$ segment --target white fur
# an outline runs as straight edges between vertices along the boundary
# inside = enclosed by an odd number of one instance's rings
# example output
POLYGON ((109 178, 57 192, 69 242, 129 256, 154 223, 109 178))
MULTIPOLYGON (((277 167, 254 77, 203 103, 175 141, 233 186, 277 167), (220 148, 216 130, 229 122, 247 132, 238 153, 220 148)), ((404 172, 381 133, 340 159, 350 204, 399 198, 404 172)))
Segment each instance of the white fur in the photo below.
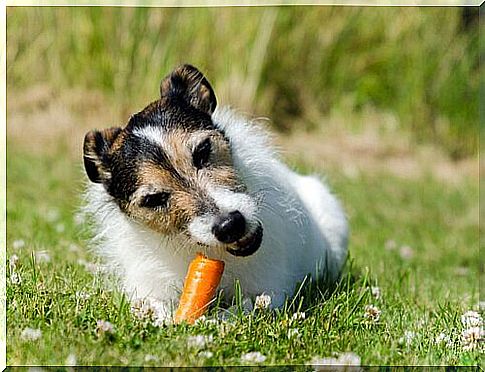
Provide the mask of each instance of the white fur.
POLYGON ((246 194, 240 194, 217 188, 211 189, 211 196, 222 211, 240 210, 247 220, 250 227, 261 221, 264 230, 262 244, 257 252, 247 257, 234 257, 217 244, 211 233, 212 216, 204 216, 194 219, 188 228, 194 239, 213 247, 201 247, 187 237, 164 237, 131 220, 122 213, 101 185, 90 183, 86 195, 86 211, 93 215, 96 222, 96 249, 120 279, 123 289, 133 298, 149 298, 163 304, 167 320, 177 303, 189 263, 199 249, 213 257, 225 260, 225 268, 221 285, 226 294, 233 295, 235 279, 239 280, 245 295, 254 296, 264 292, 272 297, 272 305, 278 307, 282 305, 286 297, 293 294, 297 284, 309 274, 316 276, 324 275, 333 280, 337 279, 347 255, 348 228, 346 218, 339 202, 318 178, 311 176, 302 176, 293 172, 280 161, 269 146, 265 133, 246 119, 227 108, 216 110, 212 117, 214 124, 225 132, 231 143, 234 165, 239 176, 247 188, 246 194))

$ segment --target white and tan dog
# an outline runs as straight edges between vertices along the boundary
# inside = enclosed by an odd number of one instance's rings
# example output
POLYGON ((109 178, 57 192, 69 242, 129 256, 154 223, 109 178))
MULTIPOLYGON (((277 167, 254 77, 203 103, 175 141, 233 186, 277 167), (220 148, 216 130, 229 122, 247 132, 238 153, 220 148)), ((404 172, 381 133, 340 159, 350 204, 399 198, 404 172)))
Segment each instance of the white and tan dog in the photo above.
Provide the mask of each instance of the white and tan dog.
POLYGON ((95 247, 108 266, 118 277, 124 291, 133 299, 147 298, 161 309, 159 316, 169 321, 179 298, 189 263, 199 250, 226 263, 221 285, 226 295, 233 296, 235 279, 240 282, 244 295, 253 296, 265 293, 271 296, 273 306, 280 307, 307 275, 337 279, 347 256, 348 228, 346 218, 339 202, 317 177, 297 175, 281 162, 270 147, 264 132, 254 124, 227 108, 216 109, 216 99, 211 86, 197 69, 187 64, 177 68, 161 82, 161 98, 131 117, 125 128, 112 128, 87 133, 84 142, 84 166, 90 182, 86 194, 86 209, 96 223, 95 247))

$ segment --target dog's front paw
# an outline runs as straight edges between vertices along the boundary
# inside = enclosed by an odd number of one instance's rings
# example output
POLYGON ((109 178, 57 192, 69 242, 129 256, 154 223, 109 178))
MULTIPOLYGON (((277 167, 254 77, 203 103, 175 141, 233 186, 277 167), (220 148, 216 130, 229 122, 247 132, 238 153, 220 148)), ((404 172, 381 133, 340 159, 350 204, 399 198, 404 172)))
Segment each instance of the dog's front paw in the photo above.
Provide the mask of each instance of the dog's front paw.
POLYGON ((174 322, 174 315, 175 313, 173 305, 170 301, 163 301, 153 298, 148 297, 144 298, 135 299, 132 303, 131 308, 132 312, 138 319, 151 322, 155 326, 159 327, 169 325, 174 322))

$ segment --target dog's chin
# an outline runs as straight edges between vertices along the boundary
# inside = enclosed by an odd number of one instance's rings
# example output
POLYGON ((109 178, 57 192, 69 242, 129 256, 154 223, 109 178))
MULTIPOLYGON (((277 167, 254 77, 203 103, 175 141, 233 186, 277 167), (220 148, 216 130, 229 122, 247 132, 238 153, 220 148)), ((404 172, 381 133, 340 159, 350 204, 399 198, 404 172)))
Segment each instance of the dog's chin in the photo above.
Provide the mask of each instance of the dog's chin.
POLYGON ((259 248, 262 242, 263 234, 263 228, 261 224, 258 224, 257 228, 252 233, 247 235, 240 240, 235 243, 229 248, 227 248, 227 252, 235 256, 242 257, 246 257, 251 255, 255 253, 259 248))

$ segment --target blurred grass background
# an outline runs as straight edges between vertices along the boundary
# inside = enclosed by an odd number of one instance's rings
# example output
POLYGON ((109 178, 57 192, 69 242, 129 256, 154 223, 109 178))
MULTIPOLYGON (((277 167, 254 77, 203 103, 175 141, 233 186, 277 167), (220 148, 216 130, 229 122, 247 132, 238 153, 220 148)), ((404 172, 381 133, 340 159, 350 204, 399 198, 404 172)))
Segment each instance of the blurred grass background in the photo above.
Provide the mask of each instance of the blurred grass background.
POLYGON ((275 128, 285 132, 301 129, 312 131, 325 124, 321 118, 334 112, 359 113, 371 109, 393 116, 399 128, 411 134, 416 143, 436 143, 455 159, 476 155, 478 151, 479 67, 477 9, 411 7, 401 8, 379 7, 287 7, 228 8, 125 8, 119 7, 7 8, 7 85, 10 94, 43 82, 59 91, 74 87, 100 91, 127 116, 155 98, 160 79, 178 63, 189 62, 203 70, 213 84, 220 101, 258 115, 270 117, 275 128))

